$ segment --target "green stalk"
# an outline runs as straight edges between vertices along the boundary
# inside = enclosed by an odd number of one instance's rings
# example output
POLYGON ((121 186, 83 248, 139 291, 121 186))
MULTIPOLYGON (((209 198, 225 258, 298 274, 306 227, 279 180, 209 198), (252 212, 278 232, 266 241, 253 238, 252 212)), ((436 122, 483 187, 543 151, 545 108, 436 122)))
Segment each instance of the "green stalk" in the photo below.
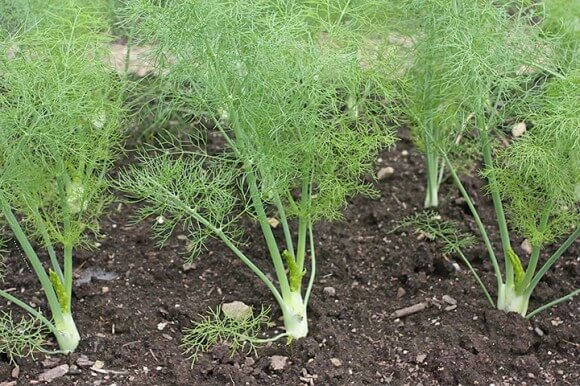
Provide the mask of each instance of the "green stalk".
POLYGON ((308 305, 315 278, 316 272, 316 266, 315 245, 314 240, 312 223, 310 221, 308 227, 309 231, 309 235, 311 260, 311 266, 309 280, 305 294, 304 301, 304 305, 308 305))
MULTIPOLYGON (((532 246, 532 251, 529 262, 527 266, 525 276, 522 283, 522 288, 525 289, 530 283, 536 270, 541 248, 542 247, 538 244, 532 246)), ((544 232, 546 229, 551 208, 551 205, 546 205, 543 210, 541 215, 539 227, 540 232, 544 232)))
POLYGON ((574 231, 560 246, 545 263, 534 277, 534 278, 529 285, 525 293, 528 296, 530 296, 534 289, 545 274, 555 263, 561 256, 572 244, 580 235, 580 228, 576 227, 574 231))
POLYGON ((427 184, 427 190, 424 205, 425 208, 436 207, 438 206, 438 176, 439 172, 438 167, 438 162, 435 150, 430 142, 426 136, 425 142, 426 162, 427 184))
POLYGON ((27 304, 4 290, 0 290, 0 296, 6 299, 10 302, 14 304, 23 309, 32 315, 40 320, 55 336, 58 332, 56 328, 52 323, 52 322, 42 315, 42 313, 27 304))
POLYGON ((514 268, 509 258, 509 254, 512 249, 509 236, 509 232, 499 191, 497 187, 497 183, 493 169, 493 164, 490 140, 489 135, 489 129, 483 125, 482 119, 478 119, 478 126, 483 127, 480 131, 483 154, 484 163, 486 167, 491 170, 488 176, 489 186, 492 196, 498 226, 500 233, 506 271, 506 286, 511 287, 514 283, 514 268))
POLYGON ((63 284, 65 288, 66 299, 65 297, 66 306, 64 310, 65 311, 71 312, 72 296, 73 274, 73 255, 72 257, 73 248, 72 244, 68 243, 64 245, 64 280, 63 284))
POLYGON ((34 207, 35 208, 31 208, 37 224, 38 224, 38 228, 50 258, 51 264, 53 270, 58 276, 61 281, 64 281, 63 273, 57 258, 56 254, 46 227, 44 221, 39 213, 38 208, 34 207))
POLYGON ((281 224, 282 224, 283 228, 284 235, 286 243, 286 248, 294 260, 296 257, 292 237, 285 210, 278 193, 274 193, 274 203, 277 209, 281 224))
POLYGON ((55 320, 62 319, 62 311, 56 294, 52 284, 37 255, 19 224, 12 211, 8 206, 4 204, 2 210, 7 221, 15 236, 19 242, 33 269, 41 284, 47 298, 52 315, 55 320))
POLYGON ((529 319, 533 317, 539 313, 553 306, 568 300, 572 298, 580 293, 580 289, 576 289, 567 295, 564 296, 546 304, 538 308, 525 316, 528 320, 529 319))
POLYGON ((310 181, 309 177, 305 176, 302 181, 301 194, 298 230, 297 255, 296 260, 299 272, 303 272, 306 250, 306 243, 308 223, 309 222, 307 214, 310 203, 311 192, 310 191, 310 181))
POLYGON ((449 159, 445 153, 442 154, 456 186, 457 186, 466 202, 475 220, 491 260, 497 282, 498 291, 503 285, 502 275, 500 268, 487 232, 475 207, 469 195, 460 180, 456 172, 452 166, 449 159))
POLYGON ((254 208, 271 257, 273 262, 283 298, 285 298, 290 295, 290 288, 283 262, 278 246, 267 218, 261 197, 258 189, 255 175, 253 170, 247 170, 246 176, 250 190, 251 199, 254 208))

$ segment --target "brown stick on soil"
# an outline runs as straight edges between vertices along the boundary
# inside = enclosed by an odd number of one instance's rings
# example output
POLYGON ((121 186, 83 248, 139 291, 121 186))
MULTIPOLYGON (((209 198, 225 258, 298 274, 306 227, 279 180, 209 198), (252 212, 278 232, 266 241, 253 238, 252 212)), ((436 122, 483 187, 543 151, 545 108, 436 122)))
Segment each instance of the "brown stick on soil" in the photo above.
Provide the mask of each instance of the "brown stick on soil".
POLYGON ((397 310, 391 314, 391 317, 395 319, 400 318, 417 313, 421 311, 422 311, 428 307, 428 303, 426 302, 421 302, 408 307, 407 307, 397 310))

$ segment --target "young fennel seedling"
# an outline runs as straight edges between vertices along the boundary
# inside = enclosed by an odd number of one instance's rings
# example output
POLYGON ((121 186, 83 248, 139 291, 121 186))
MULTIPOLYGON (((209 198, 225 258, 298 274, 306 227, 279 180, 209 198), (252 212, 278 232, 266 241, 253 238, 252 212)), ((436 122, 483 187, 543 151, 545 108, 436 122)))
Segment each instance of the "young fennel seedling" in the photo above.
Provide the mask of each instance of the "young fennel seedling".
POLYGON ((105 21, 89 9, 78 7, 73 0, 47 3, 44 12, 34 9, 38 16, 31 25, 23 21, 19 31, 0 29, 2 40, 0 44, 0 174, 0 208, 7 223, 41 285, 47 300, 51 316, 46 316, 9 292, 0 289, 0 296, 28 312, 56 337, 60 353, 74 352, 80 338, 72 313, 73 250, 89 241, 83 236, 89 231, 98 231, 97 218, 108 199, 105 175, 110 168, 120 141, 119 122, 121 112, 118 80, 103 62, 107 41, 105 21), (46 269, 38 253, 43 247, 49 258, 51 268, 46 269))
POLYGON ((293 339, 304 338, 308 332, 307 308, 315 276, 315 244, 313 225, 320 219, 339 219, 347 198, 360 193, 372 195, 372 190, 361 176, 370 171, 376 151, 393 143, 393 136, 373 113, 382 109, 370 96, 379 89, 373 69, 361 65, 360 45, 353 20, 361 15, 347 1, 335 12, 317 12, 335 7, 336 3, 323 1, 298 4, 294 2, 253 0, 249 1, 170 1, 161 6, 142 1, 130 2, 127 12, 135 21, 136 35, 157 43, 157 64, 162 65, 166 87, 182 108, 213 119, 226 145, 224 153, 210 157, 181 150, 160 150, 154 157, 142 156, 138 165, 123 173, 118 186, 144 202, 141 216, 162 215, 167 221, 155 225, 168 232, 181 223, 190 235, 194 252, 198 252, 208 237, 219 238, 268 288, 282 310, 286 337, 293 339), (259 223, 274 270, 277 283, 266 275, 256 255, 258 248, 242 249, 235 237, 240 214, 250 215, 259 223), (282 230, 282 245, 269 222, 273 216, 279 220, 282 230))

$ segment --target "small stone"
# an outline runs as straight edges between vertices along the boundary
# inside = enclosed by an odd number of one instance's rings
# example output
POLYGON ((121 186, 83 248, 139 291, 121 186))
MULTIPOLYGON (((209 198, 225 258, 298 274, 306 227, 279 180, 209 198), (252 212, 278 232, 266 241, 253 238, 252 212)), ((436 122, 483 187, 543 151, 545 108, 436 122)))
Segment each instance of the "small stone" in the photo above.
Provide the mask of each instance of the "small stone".
POLYGON ((427 356, 426 354, 418 354, 416 357, 416 362, 419 363, 423 363, 425 360, 427 356))
POLYGON ((275 371, 279 371, 283 370, 286 366, 287 362, 286 364, 288 358, 284 356, 275 355, 270 358, 270 367, 275 371))
POLYGON ((110 290, 110 288, 105 286, 106 287, 102 287, 101 292, 103 294, 105 294, 109 292, 110 290))
POLYGON ((184 265, 183 263, 182 270, 184 272, 186 272, 190 270, 195 269, 196 265, 193 263, 185 263, 184 265))
POLYGON ((60 359, 51 357, 48 357, 41 362, 43 366, 43 367, 47 368, 49 367, 53 367, 60 363, 60 359))
POLYGON ((332 297, 336 296, 336 291, 334 287, 324 287, 323 292, 325 294, 332 297))
POLYGON ((397 298, 401 298, 406 295, 406 290, 404 288, 400 287, 399 287, 397 291, 397 298))
POLYGON ((157 328, 159 331, 163 331, 168 324, 168 322, 161 322, 157 324, 157 328))
POLYGON ((529 255, 532 253, 532 246, 529 240, 529 239, 525 238, 521 244, 521 246, 522 250, 529 255))
POLYGON ((389 166, 388 167, 384 167, 380 169, 377 173, 377 179, 380 180, 386 179, 394 174, 394 168, 389 166))
POLYGON ((448 295, 443 295, 442 300, 447 303, 451 305, 455 305, 457 304, 457 300, 448 295))
POLYGON ((17 365, 16 365, 11 372, 11 377, 17 379, 19 376, 20 371, 20 367, 17 365))
POLYGON ((446 307, 445 306, 444 310, 449 312, 450 311, 456 310, 455 309, 459 306, 455 305, 451 305, 446 307))
POLYGON ((528 378, 533 379, 535 378, 535 375, 533 373, 529 373, 527 374, 528 378))
POLYGON ((163 333, 162 335, 165 339, 169 341, 173 340, 173 337, 170 335, 166 333, 163 333))
POLYGON ((6 381, 4 382, 0 382, 0 386, 17 386, 17 381, 6 381))
POLYGON ((513 137, 517 138, 524 134, 526 131, 526 126, 525 122, 519 122, 513 126, 511 132, 513 137))
POLYGON ((39 375, 38 379, 39 381, 50 382, 57 378, 59 378, 67 374, 69 370, 69 366, 68 364, 64 364, 59 366, 58 366, 44 372, 39 375))
POLYGON ((233 301, 235 302, 226 303, 222 304, 222 311, 226 317, 235 320, 241 321, 249 318, 252 314, 252 308, 244 303, 240 301, 233 301))
POLYGON ((251 357, 246 357, 244 361, 244 365, 250 367, 254 365, 255 364, 255 360, 251 357))
POLYGON ((166 219, 162 216, 158 216, 156 219, 156 222, 161 225, 164 224, 165 220, 166 219))
POLYGON ((402 150, 401 153, 402 156, 408 156, 409 154, 410 153, 406 150, 402 150))
POLYGON ((89 359, 86 355, 82 355, 77 359, 76 364, 80 367, 88 367, 93 366, 94 362, 94 361, 89 360, 89 359))
POLYGON ((331 358, 330 361, 334 367, 338 367, 337 368, 342 366, 342 361, 340 359, 336 358, 331 358))
POLYGON ((78 375, 82 374, 82 371, 76 366, 78 365, 71 365, 67 374, 70 375, 78 375))
POLYGON ((98 369, 102 369, 104 366, 104 362, 99 360, 96 360, 93 365, 92 367, 98 369))
POLYGON ((279 226, 280 222, 278 219, 272 217, 267 219, 268 222, 272 228, 277 228, 279 226))
POLYGON ((541 337, 545 335, 543 331, 539 327, 535 327, 534 330, 537 335, 541 337))

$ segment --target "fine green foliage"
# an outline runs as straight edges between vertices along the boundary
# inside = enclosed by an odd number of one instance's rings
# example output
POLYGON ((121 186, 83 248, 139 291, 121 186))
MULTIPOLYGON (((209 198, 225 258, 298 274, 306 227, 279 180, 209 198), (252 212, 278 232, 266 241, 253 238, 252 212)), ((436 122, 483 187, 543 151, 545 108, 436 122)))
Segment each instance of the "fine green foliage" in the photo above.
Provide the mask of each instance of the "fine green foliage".
MULTIPOLYGON (((435 52, 444 52, 437 60, 437 77, 428 80, 430 86, 452 90, 450 102, 457 123, 467 116, 471 119, 467 127, 478 134, 480 152, 484 162, 483 175, 488 183, 487 189, 492 198, 501 239, 505 270, 505 282, 486 230, 468 193, 462 184, 450 159, 449 150, 435 140, 435 136, 429 131, 424 132, 427 138, 432 139, 452 176, 472 211, 493 265, 497 281, 498 301, 489 303, 505 311, 514 311, 529 317, 546 308, 542 307, 528 314, 528 302, 534 288, 548 270, 578 236, 578 212, 575 194, 578 178, 578 79, 575 72, 559 65, 558 41, 544 36, 543 32, 526 13, 487 2, 473 0, 443 2, 435 0, 412 4, 427 10, 428 19, 435 18, 439 35, 430 41, 430 48, 435 52), (531 129, 503 150, 494 139, 495 129, 501 126, 506 118, 515 116, 534 125, 531 129), (509 223, 518 234, 529 237, 534 251, 525 265, 511 246, 509 223), (572 233, 536 272, 541 247, 571 232, 572 233)), ((568 299, 579 291, 577 290, 549 305, 568 299)))
POLYGON ((543 53, 541 46, 535 45, 533 36, 539 33, 528 25, 524 17, 510 17, 508 11, 494 3, 473 0, 461 1, 424 1, 406 0, 401 2, 401 30, 409 37, 412 62, 405 84, 404 99, 415 142, 425 154, 427 183, 425 207, 436 207, 438 203, 438 190, 444 176, 445 163, 442 152, 458 167, 457 163, 464 163, 473 156, 473 152, 467 151, 471 141, 466 142, 475 122, 476 127, 493 127, 500 117, 495 116, 502 111, 494 110, 493 121, 485 122, 495 103, 518 91, 523 83, 522 76, 517 76, 528 66, 539 63, 543 53))
POLYGON ((141 157, 140 164, 123 173, 117 186, 145 203, 141 215, 162 215, 167 222, 156 226, 170 231, 178 224, 188 230, 195 252, 200 251, 209 236, 219 239, 265 283, 282 309, 287 337, 301 338, 308 334, 306 308, 315 274, 313 224, 320 219, 339 219, 348 198, 358 194, 374 195, 373 190, 363 179, 364 173, 371 173, 374 154, 394 141, 392 133, 385 128, 382 112, 387 87, 380 81, 385 75, 377 72, 379 59, 369 64, 363 34, 365 22, 362 2, 307 1, 297 2, 257 0, 247 1, 171 1, 159 3, 135 0, 128 3, 126 19, 135 26, 136 41, 155 42, 155 58, 163 87, 177 109, 213 121, 225 143, 224 152, 210 157, 199 152, 185 151, 184 146, 155 152, 151 158, 141 157), (250 257, 257 248, 242 251, 236 233, 241 215, 247 215, 259 222, 276 274, 279 289, 250 257), (280 247, 268 218, 277 218, 281 224, 284 247, 280 247), (309 282, 304 294, 302 280, 307 277, 309 282))
POLYGON ((230 351, 230 356, 234 356, 237 351, 245 350, 249 353, 256 350, 262 344, 267 342, 262 341, 258 336, 262 327, 268 324, 270 320, 268 308, 263 308, 257 315, 251 314, 246 317, 240 318, 234 318, 224 315, 219 306, 214 310, 210 308, 205 316, 200 316, 201 320, 196 323, 192 328, 185 329, 181 345, 184 350, 184 354, 192 361, 192 366, 196 363, 201 353, 208 351, 217 344, 224 344, 228 346, 230 351))
POLYGON ((45 336, 47 332, 45 327, 40 320, 30 316, 21 317, 20 321, 16 321, 9 312, 2 311, 0 314, 0 352, 7 355, 11 364, 15 363, 15 359, 32 355, 36 352, 41 350, 45 340, 45 336))
POLYGON ((51 2, 46 9, 30 8, 36 16, 32 25, 29 20, 21 21, 21 28, 15 33, 0 25, 0 129, 0 207, 7 222, 39 280, 45 293, 52 316, 52 321, 6 291, 0 290, 0 296, 23 308, 44 324, 57 338, 61 351, 66 353, 75 350, 79 337, 71 313, 72 291, 73 249, 86 243, 87 232, 98 232, 97 218, 108 201, 106 174, 112 165, 120 139, 119 127, 121 114, 118 79, 102 61, 109 38, 104 33, 106 22, 90 8, 79 7, 75 1, 59 2, 59 7, 51 2), (45 248, 50 260, 50 269, 46 270, 32 245, 31 240, 37 241, 40 248, 45 248))

